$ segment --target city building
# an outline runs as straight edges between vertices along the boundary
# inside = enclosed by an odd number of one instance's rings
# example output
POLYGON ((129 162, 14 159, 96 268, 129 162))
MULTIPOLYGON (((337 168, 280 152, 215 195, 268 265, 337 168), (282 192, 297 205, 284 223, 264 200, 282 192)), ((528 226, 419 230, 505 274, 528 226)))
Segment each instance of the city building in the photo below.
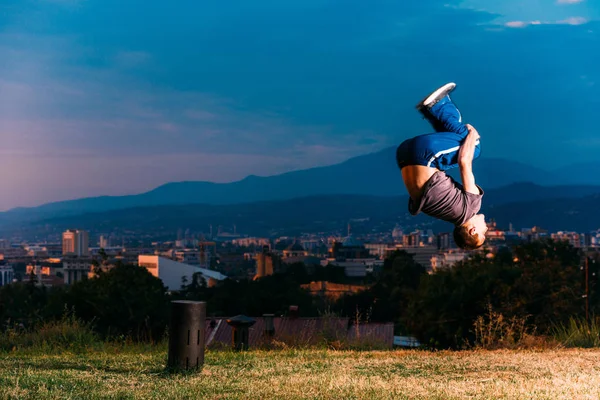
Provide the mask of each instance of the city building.
POLYGON ((298 241, 295 241, 284 250, 283 251, 283 258, 285 259, 290 258, 294 258, 306 256, 308 255, 308 253, 298 241))
POLYGON ((184 276, 188 283, 191 283, 194 278, 194 274, 203 277, 209 287, 213 286, 219 281, 221 281, 228 278, 219 272, 182 263, 166 258, 154 255, 140 255, 138 259, 138 265, 146 269, 154 276, 160 279, 169 291, 176 291, 181 289, 182 283, 184 276))
POLYGON ((308 252, 313 254, 317 252, 318 252, 319 248, 323 246, 323 242, 321 240, 313 239, 301 239, 300 242, 301 246, 308 252))
POLYGON ((215 259, 215 269, 217 269, 232 276, 236 276, 241 277, 242 275, 251 278, 254 276, 254 271, 255 261, 245 253, 241 253, 236 251, 232 252, 228 252, 225 250, 221 250, 215 259), (243 274, 242 271, 246 271, 243 274))
POLYGON ((369 286, 365 285, 359 285, 341 284, 324 281, 320 281, 301 285, 301 288, 309 291, 313 295, 327 298, 334 301, 346 295, 352 295, 363 291, 369 289, 369 286))
POLYGON ((178 250, 174 252, 174 260, 178 262, 190 265, 199 266, 200 264, 200 253, 198 250, 188 249, 183 250, 178 250))
POLYGON ((1 265, 0 268, 0 286, 4 286, 9 284, 13 282, 14 278, 14 271, 12 267, 7 265, 1 265))
POLYGON ((112 245, 112 240, 111 236, 109 236, 101 235, 99 239, 99 247, 102 248, 106 249, 111 247, 112 245))
POLYGON ((436 271, 440 269, 449 268, 453 266, 458 262, 462 261, 468 257, 469 253, 461 250, 452 250, 444 252, 432 255, 430 260, 431 270, 436 271))
POLYGON ((271 275, 279 269, 280 265, 280 258, 274 253, 270 251, 269 246, 265 245, 260 253, 256 254, 254 258, 256 262, 256 275, 254 276, 254 280, 267 276, 271 275))
POLYGON ((95 275, 93 268, 92 259, 91 257, 65 256, 62 261, 63 265, 64 283, 69 285, 81 280, 91 278, 95 275))
POLYGON ((525 228, 521 230, 520 236, 523 241, 530 242, 540 240, 549 237, 548 231, 539 227, 535 226, 531 228, 525 228))
POLYGON ((9 241, 5 239, 0 239, 0 250, 2 250, 7 249, 11 247, 9 241))
POLYGON ((370 256, 375 257, 382 258, 380 259, 387 258, 385 257, 396 249, 395 245, 392 243, 365 243, 364 246, 369 252, 370 256))
MULTIPOLYGON (((89 248, 90 256, 96 256, 100 255, 101 251, 107 256, 112 257, 123 255, 124 251, 123 247, 117 246, 114 247, 105 247, 107 248, 99 247, 91 247, 89 248)), ((137 260, 137 255, 139 254, 136 254, 135 260, 137 260)))
POLYGON ((49 258, 56 257, 60 257, 62 254, 62 244, 60 243, 44 243, 43 246, 49 258))
POLYGON ((203 268, 211 269, 211 265, 213 264, 213 260, 215 260, 217 255, 217 251, 216 242, 210 241, 201 241, 198 243, 199 249, 199 266, 203 268))
POLYGON ((24 246, 24 248, 27 252, 27 256, 31 257, 40 258, 45 258, 49 257, 48 251, 45 247, 37 245, 28 245, 24 246))
POLYGON ((325 266, 328 265, 340 267, 344 267, 344 272, 347 277, 351 277, 356 278, 366 277, 368 272, 372 272, 375 259, 364 259, 360 260, 349 260, 343 261, 329 260, 325 260, 323 265, 325 266))
POLYGON ((333 241, 332 246, 329 252, 330 257, 320 262, 322 266, 332 265, 333 266, 343 267, 346 276, 355 278, 366 277, 367 273, 373 271, 374 265, 379 262, 375 258, 371 256, 369 250, 358 240, 350 234, 341 241, 333 241))
POLYGON ((425 267, 428 272, 432 271, 432 262, 431 260, 433 256, 438 254, 439 251, 436 246, 422 246, 418 247, 404 247, 397 249, 406 251, 408 254, 412 255, 415 262, 425 267))
POLYGON ((89 256, 89 234, 87 231, 73 230, 68 230, 63 233, 62 237, 63 247, 63 255, 85 256, 89 256))
POLYGON ((27 257, 27 251, 22 247, 8 247, 8 248, 0 250, 0 253, 4 255, 4 259, 7 260, 12 260, 27 257))
POLYGON ((486 233, 486 246, 491 246, 507 242, 506 241, 506 232, 502 230, 498 229, 496 222, 494 220, 490 220, 487 224, 488 230, 486 233))
POLYGON ((246 247, 257 246, 255 247, 269 246, 270 244, 270 239, 266 238, 248 237, 249 238, 245 238, 233 239, 232 244, 236 246, 246 247))
POLYGON ((369 251, 362 242, 353 237, 353 235, 349 235, 341 241, 334 241, 330 250, 330 257, 342 261, 348 259, 362 259, 371 257, 369 251))
POLYGON ((236 239, 238 239, 242 237, 242 235, 235 233, 224 232, 220 232, 214 239, 215 241, 222 242, 230 242, 236 239))
POLYGON ((403 230, 397 223, 396 225, 392 232, 392 237, 394 241, 394 242, 401 243, 402 243, 404 234, 403 230))
POLYGON ((444 233, 439 233, 436 237, 436 241, 437 249, 440 250, 444 250, 449 249, 453 247, 455 247, 454 239, 453 238, 453 234, 452 234, 448 232, 442 232, 444 233))
POLYGON ((558 241, 566 241, 574 247, 579 248, 583 246, 585 241, 584 236, 578 233, 574 232, 568 232, 558 231, 560 232, 550 234, 552 239, 558 241))
POLYGON ((186 238, 183 239, 179 239, 175 241, 175 247, 178 248, 194 248, 198 246, 199 242, 200 241, 198 239, 186 238))
POLYGON ((509 247, 512 246, 520 244, 522 241, 522 239, 519 233, 511 231, 505 231, 503 237, 504 235, 504 245, 509 247))
POLYGON ((403 238, 402 243, 403 247, 417 247, 421 245, 422 245, 421 235, 421 231, 416 231, 409 234, 404 235, 403 238))
POLYGON ((36 285, 49 287, 56 286, 60 286, 65 284, 64 280, 63 273, 62 265, 58 264, 54 265, 45 263, 47 264, 30 264, 26 266, 26 274, 29 276, 33 275, 36 279, 36 285))

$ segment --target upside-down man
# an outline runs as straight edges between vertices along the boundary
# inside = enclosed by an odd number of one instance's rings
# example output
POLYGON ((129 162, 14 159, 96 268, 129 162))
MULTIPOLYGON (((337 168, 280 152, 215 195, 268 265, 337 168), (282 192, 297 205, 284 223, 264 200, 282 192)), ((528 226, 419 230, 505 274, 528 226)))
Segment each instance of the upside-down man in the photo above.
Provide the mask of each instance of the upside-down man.
POLYGON ((480 135, 474 127, 463 123, 461 114, 450 98, 449 93, 457 86, 453 83, 449 83, 436 90, 417 105, 418 109, 432 125, 436 132, 419 136, 406 140, 398 147, 396 156, 409 196, 409 210, 412 215, 422 212, 433 217, 455 224, 454 235, 455 244, 465 249, 475 249, 483 245, 487 228, 483 214, 478 214, 484 192, 476 183, 472 169, 472 161, 480 156, 480 135), (443 171, 459 166, 462 185, 443 171))

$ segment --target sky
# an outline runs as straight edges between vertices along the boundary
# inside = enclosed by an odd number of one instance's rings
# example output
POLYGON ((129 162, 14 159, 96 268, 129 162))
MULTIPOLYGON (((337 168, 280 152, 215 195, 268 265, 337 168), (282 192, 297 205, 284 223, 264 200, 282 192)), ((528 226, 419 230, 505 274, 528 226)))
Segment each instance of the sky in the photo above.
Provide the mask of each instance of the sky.
POLYGON ((600 69, 600 0, 431 0, 409 1, 387 0, 285 0, 175 1, 131 0, 1 0, 0 11, 0 210, 82 197, 141 193, 168 182, 192 180, 231 182, 251 174, 264 176, 341 162, 349 158, 395 146, 405 139, 430 131, 413 106, 434 88, 451 80, 459 84, 453 96, 464 117, 481 133, 482 157, 499 157, 550 169, 574 163, 597 161, 600 148, 598 121, 600 69))

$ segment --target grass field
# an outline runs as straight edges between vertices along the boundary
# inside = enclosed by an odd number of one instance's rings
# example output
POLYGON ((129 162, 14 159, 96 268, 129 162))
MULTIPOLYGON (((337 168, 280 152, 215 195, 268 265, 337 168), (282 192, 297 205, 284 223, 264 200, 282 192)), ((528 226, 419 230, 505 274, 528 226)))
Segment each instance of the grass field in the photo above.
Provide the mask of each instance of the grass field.
POLYGON ((76 353, 55 351, 47 354, 41 351, 26 350, 0 354, 0 398, 71 399, 160 399, 441 399, 483 398, 538 399, 600 399, 600 350, 571 349, 567 350, 426 352, 422 351, 370 351, 288 350, 235 353, 227 351, 207 351, 202 372, 173 374, 165 373, 166 347, 106 345, 102 349, 76 353))

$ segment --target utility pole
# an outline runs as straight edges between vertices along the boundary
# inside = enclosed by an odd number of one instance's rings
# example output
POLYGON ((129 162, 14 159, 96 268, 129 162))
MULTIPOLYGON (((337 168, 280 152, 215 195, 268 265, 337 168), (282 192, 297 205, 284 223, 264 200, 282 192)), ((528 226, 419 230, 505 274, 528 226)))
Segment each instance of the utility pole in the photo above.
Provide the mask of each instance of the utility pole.
POLYGON ((586 254, 585 261, 585 296, 586 302, 585 307, 586 323, 590 324, 589 323, 589 272, 589 268, 588 257, 586 254))

